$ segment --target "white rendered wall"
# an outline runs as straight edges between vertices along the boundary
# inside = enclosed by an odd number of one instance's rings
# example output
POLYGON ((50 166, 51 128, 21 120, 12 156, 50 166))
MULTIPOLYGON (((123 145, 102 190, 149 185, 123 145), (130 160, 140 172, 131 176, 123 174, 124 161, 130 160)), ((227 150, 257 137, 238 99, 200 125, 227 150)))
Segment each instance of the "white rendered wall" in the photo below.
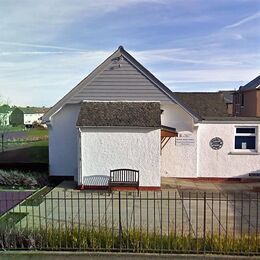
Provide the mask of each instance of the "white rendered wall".
POLYGON ((180 136, 189 136, 190 138, 194 138, 195 142, 194 145, 176 145, 174 136, 171 138, 163 148, 161 152, 161 176, 166 177, 196 177, 197 150, 196 139, 197 135, 196 130, 193 126, 193 120, 189 114, 182 109, 178 105, 169 103, 167 104, 161 104, 161 109, 164 110, 161 116, 162 124, 163 125, 175 128, 180 136))
MULTIPOLYGON (((234 140, 235 126, 257 126, 257 124, 212 124, 214 123, 208 124, 200 124, 198 130, 198 177, 226 177, 230 178, 235 177, 244 177, 249 178, 248 174, 251 172, 260 172, 260 154, 248 154, 250 155, 242 154, 243 155, 235 154, 231 154, 234 150, 234 140), (224 143, 223 147, 219 150, 213 150, 209 145, 210 140, 215 137, 220 137, 224 143)), ((257 140, 258 153, 260 150, 260 126, 258 123, 258 142, 257 140)))
POLYGON ((49 139, 49 157, 50 171, 50 175, 55 176, 72 176, 76 177, 78 169, 78 162, 77 158, 78 152, 77 148, 78 146, 76 122, 78 117, 80 106, 76 104, 74 105, 67 105, 63 108, 51 118, 51 125, 48 125, 49 139))
POLYGON ((193 133, 189 132, 179 132, 179 135, 186 136, 190 138, 194 139, 194 144, 186 145, 176 145, 175 137, 170 138, 169 142, 163 148, 161 152, 161 177, 191 177, 195 178, 197 175, 196 170, 197 172, 197 143, 196 141, 197 137, 197 133, 195 129, 193 133))
POLYGON ((43 113, 38 113, 36 114, 24 114, 24 123, 25 125, 32 124, 35 122, 39 123, 42 122, 38 119, 43 116, 43 113))
POLYGON ((112 128, 108 129, 102 128, 83 128, 81 133, 81 146, 82 180, 86 175, 87 177, 94 176, 109 176, 111 169, 124 168, 135 169, 140 171, 140 186, 145 186, 156 187, 160 186, 160 130, 136 129, 121 129, 112 128))
POLYGON ((162 125, 163 125, 171 127, 176 128, 177 132, 182 131, 193 131, 193 120, 190 115, 181 108, 177 104, 171 103, 163 103, 161 104, 161 108, 163 111, 162 115, 161 113, 161 117, 162 125))

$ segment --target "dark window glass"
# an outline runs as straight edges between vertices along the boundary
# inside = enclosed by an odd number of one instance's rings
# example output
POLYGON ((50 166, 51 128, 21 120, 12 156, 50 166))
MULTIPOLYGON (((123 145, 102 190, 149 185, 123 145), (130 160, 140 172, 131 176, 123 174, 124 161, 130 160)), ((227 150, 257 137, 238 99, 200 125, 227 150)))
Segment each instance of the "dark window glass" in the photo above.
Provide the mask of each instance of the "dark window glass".
POLYGON ((255 134, 255 128, 236 128, 236 133, 251 133, 255 134))
POLYGON ((244 106, 244 93, 241 93, 241 106, 244 106))
POLYGON ((255 136, 236 136, 235 139, 235 149, 250 149, 255 150, 255 146, 256 138, 255 136))

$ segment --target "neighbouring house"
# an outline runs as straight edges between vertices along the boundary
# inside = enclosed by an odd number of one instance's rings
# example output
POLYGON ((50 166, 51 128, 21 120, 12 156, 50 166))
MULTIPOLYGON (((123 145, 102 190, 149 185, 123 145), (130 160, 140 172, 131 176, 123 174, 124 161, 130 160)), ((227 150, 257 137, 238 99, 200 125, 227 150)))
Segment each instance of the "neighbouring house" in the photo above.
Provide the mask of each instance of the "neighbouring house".
POLYGON ((233 115, 236 116, 258 117, 260 117, 260 76, 259 76, 254 79, 245 85, 240 87, 234 94, 233 111, 233 115))
POLYGON ((10 116, 12 112, 12 108, 8 105, 3 105, 1 106, 0 107, 0 126, 6 126, 10 125, 10 116))
POLYGON ((36 123, 40 124, 41 122, 41 117, 46 113, 48 109, 44 107, 16 107, 17 108, 14 108, 12 114, 11 112, 10 120, 10 124, 14 126, 24 125, 24 126, 28 127, 32 127, 34 123, 36 123))
POLYGON ((140 174, 140 188, 147 189, 156 189, 160 187, 160 177, 179 177, 196 178, 200 177, 215 178, 252 178, 260 174, 260 137, 260 119, 255 117, 234 117, 229 115, 226 104, 221 93, 204 96, 205 95, 192 93, 188 94, 174 93, 155 77, 126 51, 121 46, 118 49, 47 112, 42 118, 44 123, 48 124, 49 138, 49 167, 51 176, 71 176, 82 187, 89 188, 108 185, 110 170, 124 168, 139 170, 140 174))

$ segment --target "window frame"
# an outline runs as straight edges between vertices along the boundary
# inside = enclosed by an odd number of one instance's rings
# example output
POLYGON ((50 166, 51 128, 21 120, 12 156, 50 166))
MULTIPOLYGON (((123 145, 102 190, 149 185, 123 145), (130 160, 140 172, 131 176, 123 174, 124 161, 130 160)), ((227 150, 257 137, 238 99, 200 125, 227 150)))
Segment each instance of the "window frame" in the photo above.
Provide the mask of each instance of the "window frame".
POLYGON ((254 126, 242 126, 236 125, 238 126, 234 126, 234 130, 233 147, 233 151, 236 152, 243 152, 247 153, 250 152, 254 153, 258 151, 258 126, 252 125, 254 126), (237 149, 235 148, 236 136, 254 136, 255 138, 255 149, 237 149), (237 133, 237 129, 239 128, 253 128, 255 129, 255 133, 237 133))

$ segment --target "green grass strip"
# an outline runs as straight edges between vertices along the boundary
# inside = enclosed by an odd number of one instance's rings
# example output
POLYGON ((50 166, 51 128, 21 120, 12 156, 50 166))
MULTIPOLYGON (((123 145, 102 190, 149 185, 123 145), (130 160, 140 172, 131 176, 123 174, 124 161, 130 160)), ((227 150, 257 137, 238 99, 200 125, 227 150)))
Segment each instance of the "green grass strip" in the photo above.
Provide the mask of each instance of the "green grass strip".
POLYGON ((44 187, 38 191, 33 194, 20 205, 22 206, 39 206, 43 201, 44 196, 48 193, 54 188, 52 187, 46 186, 44 187))
POLYGON ((0 219, 0 223, 1 227, 2 225, 10 227, 13 226, 23 219, 25 217, 29 214, 28 213, 22 212, 9 212, 6 214, 1 218, 0 219))

